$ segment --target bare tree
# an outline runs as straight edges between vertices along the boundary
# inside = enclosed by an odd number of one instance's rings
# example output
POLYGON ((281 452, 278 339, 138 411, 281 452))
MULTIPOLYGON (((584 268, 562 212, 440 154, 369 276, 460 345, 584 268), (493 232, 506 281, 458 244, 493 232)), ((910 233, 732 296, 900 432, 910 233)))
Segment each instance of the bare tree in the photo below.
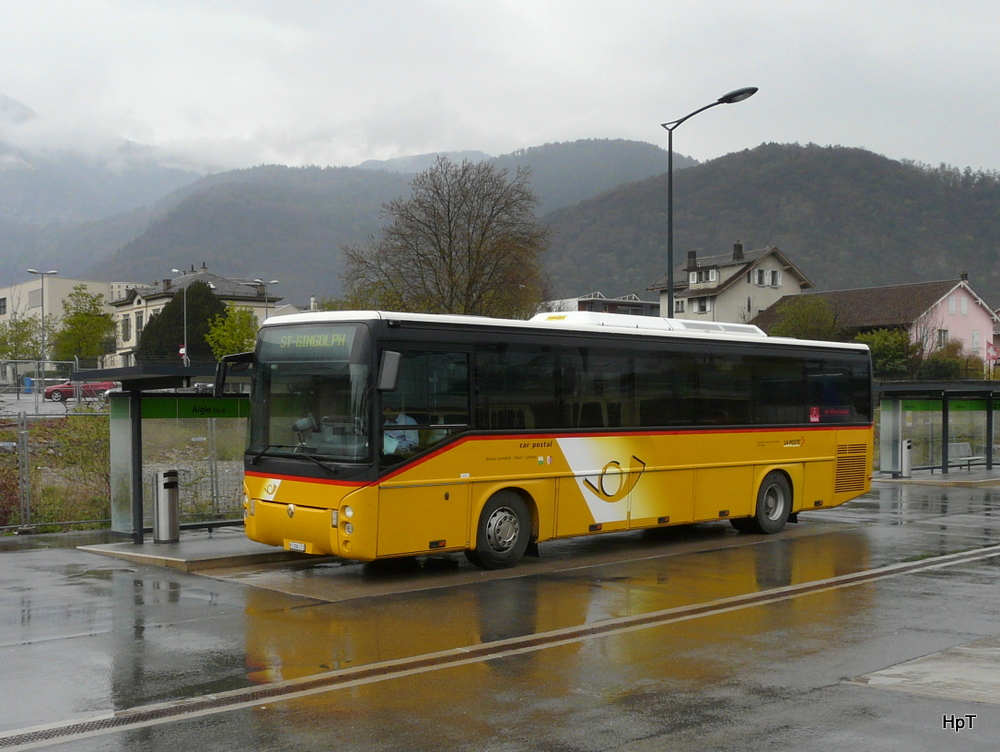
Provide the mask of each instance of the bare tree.
POLYGON ((528 186, 529 170, 519 168, 515 177, 487 162, 454 164, 444 155, 430 168, 413 179, 411 198, 394 200, 383 206, 383 216, 389 221, 379 238, 373 237, 366 246, 344 248, 347 263, 344 278, 347 300, 359 306, 405 311, 471 314, 502 317, 523 317, 535 312, 548 291, 540 258, 548 243, 548 229, 539 224, 534 213, 538 200, 528 186))

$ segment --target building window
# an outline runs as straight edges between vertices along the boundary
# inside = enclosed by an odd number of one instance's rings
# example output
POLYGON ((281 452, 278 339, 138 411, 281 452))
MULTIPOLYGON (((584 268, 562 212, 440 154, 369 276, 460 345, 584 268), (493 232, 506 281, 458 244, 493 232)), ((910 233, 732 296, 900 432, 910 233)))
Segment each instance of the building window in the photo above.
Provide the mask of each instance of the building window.
POLYGON ((141 335, 143 330, 144 320, 142 311, 135 314, 135 324, 136 332, 137 336, 141 335))
POLYGON ((7 315, 7 298, 0 298, 0 315, 7 315))
POLYGON ((27 305, 28 309, 41 307, 42 300, 41 297, 41 289, 28 291, 28 300, 27 305))
POLYGON ((969 311, 969 299, 963 296, 960 300, 960 312, 962 316, 967 316, 969 311))
POLYGON ((937 347, 939 348, 944 347, 948 343, 949 339, 949 330, 945 329, 938 329, 937 332, 937 347))
POLYGON ((957 310, 956 298, 954 295, 949 297, 948 302, 948 310, 949 314, 955 314, 957 310))
POLYGON ((700 270, 689 272, 689 280, 690 284, 710 282, 715 282, 717 279, 717 269, 700 269, 700 270))
POLYGON ((128 315, 123 315, 121 323, 121 338, 124 343, 130 341, 132 336, 131 329, 131 317, 128 315))
POLYGON ((758 286, 765 287, 780 287, 782 282, 782 272, 778 270, 755 269, 753 272, 754 283, 758 286))
POLYGON ((685 309, 685 304, 684 299, 674 299, 674 313, 684 313, 685 309))
POLYGON ((692 301, 693 305, 692 310, 695 313, 707 313, 711 311, 711 297, 704 297, 694 298, 692 301))

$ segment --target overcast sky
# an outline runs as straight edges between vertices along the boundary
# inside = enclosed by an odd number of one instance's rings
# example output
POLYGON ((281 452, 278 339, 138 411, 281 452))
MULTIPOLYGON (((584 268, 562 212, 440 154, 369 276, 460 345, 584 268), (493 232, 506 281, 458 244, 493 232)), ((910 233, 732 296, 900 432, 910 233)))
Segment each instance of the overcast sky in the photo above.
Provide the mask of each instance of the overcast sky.
POLYGON ((667 146, 667 134, 658 124, 681 117, 733 89, 757 85, 760 93, 743 103, 715 108, 684 124, 674 135, 674 150, 703 161, 766 142, 859 146, 896 159, 1000 171, 1000 4, 993 0, 843 0, 839 2, 700 0, 590 2, 586 0, 93 0, 0 0, 0 92, 37 112, 40 118, 22 125, 0 124, 0 138, 19 143, 53 143, 90 149, 115 136, 168 148, 227 167, 267 163, 336 165, 444 150, 479 150, 496 155, 549 142, 593 138, 626 138, 667 146))

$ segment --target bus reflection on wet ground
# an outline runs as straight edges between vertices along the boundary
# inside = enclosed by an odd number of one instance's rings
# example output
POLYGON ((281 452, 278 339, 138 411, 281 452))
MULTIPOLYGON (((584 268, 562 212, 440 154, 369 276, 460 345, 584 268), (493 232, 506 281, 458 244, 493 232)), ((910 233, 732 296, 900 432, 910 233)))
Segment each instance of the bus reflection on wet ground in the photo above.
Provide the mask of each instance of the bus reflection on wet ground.
MULTIPOLYGON (((880 661, 901 656, 915 644, 904 636, 886 641, 885 584, 872 582, 781 600, 753 608, 723 609, 705 616, 445 669, 421 676, 404 676, 272 705, 253 711, 254 725, 280 723, 288 734, 300 738, 322 733, 318 719, 332 712, 345 723, 336 734, 347 746, 362 748, 385 736, 404 734, 417 749, 435 738, 446 748, 469 748, 468 739, 535 740, 573 738, 602 749, 582 728, 624 742, 663 732, 665 725, 680 732, 723 721, 728 714, 813 688, 812 682, 835 683, 853 669, 872 665, 872 640, 880 661), (597 716, 615 728, 595 730, 588 725, 597 716), (812 660, 823 665, 816 674, 801 667, 812 660)), ((998 543, 1000 531, 990 514, 1000 495, 893 487, 878 490, 840 510, 804 518, 803 526, 778 539, 734 536, 721 525, 707 525, 691 531, 699 541, 661 540, 660 556, 643 549, 654 533, 635 544, 645 555, 635 560, 576 567, 382 597, 370 608, 354 600, 299 609, 297 615, 255 614, 247 624, 247 662, 266 670, 251 672, 252 680, 265 682, 313 674, 333 667, 385 661, 556 630, 823 580, 877 567, 998 543), (701 549, 671 555, 671 545, 701 549)), ((920 620, 935 629, 922 612, 923 586, 910 577, 903 588, 907 625, 920 620)), ((402 568, 425 574, 425 566, 412 561, 402 568)), ((368 576, 391 577, 374 565, 368 576)))
POLYGON ((59 749, 358 749, 763 749, 872 748, 876 736, 917 742, 940 725, 940 712, 973 712, 1000 722, 1000 707, 893 693, 852 682, 863 676, 1000 632, 1000 602, 995 593, 997 563, 987 549, 1000 543, 1000 494, 991 490, 905 487, 885 486, 838 509, 809 514, 777 536, 738 535, 724 523, 553 542, 512 570, 485 573, 455 555, 360 564, 330 560, 192 574, 119 562, 77 551, 22 551, 7 555, 4 633, 9 677, 25 690, 9 696, 0 715, 3 732, 152 707, 149 725, 51 745, 59 749), (181 714, 165 723, 153 717, 159 704, 223 700, 228 692, 239 702, 211 707, 209 717, 181 714), (983 556, 952 567, 931 568, 938 557, 982 550, 983 556), (874 570, 886 573, 861 583, 842 579, 874 570), (926 564, 926 568, 893 575, 892 566, 926 564), (318 681, 309 692, 291 693, 308 681, 318 681))
MULTIPOLYGON (((586 568, 577 568, 382 597, 375 603, 352 600, 276 611, 266 590, 248 590, 247 653, 249 679, 264 685, 334 670, 380 663, 532 635, 543 635, 570 628, 819 580, 865 569, 870 561, 866 535, 858 530, 840 531, 586 568)), ((580 692, 601 694, 666 682, 690 692, 700 684, 725 682, 733 667, 731 653, 737 645, 751 650, 775 640, 774 630, 810 635, 814 650, 838 636, 844 621, 852 621, 867 607, 874 591, 865 587, 825 592, 771 607, 740 609, 595 640, 583 640, 530 653, 516 653, 469 665, 440 669, 438 677, 401 677, 271 705, 256 711, 256 719, 270 719, 275 715, 296 729, 310 724, 309 717, 330 712, 351 720, 349 728, 362 731, 356 742, 382 724, 413 726, 429 715, 470 713, 469 700, 479 697, 488 707, 498 702, 527 702, 529 715, 550 703, 573 703, 580 692)), ((491 712, 475 713, 478 732, 491 737, 504 730, 492 727, 491 712)), ((706 530, 708 542, 717 543, 733 537, 706 530)))

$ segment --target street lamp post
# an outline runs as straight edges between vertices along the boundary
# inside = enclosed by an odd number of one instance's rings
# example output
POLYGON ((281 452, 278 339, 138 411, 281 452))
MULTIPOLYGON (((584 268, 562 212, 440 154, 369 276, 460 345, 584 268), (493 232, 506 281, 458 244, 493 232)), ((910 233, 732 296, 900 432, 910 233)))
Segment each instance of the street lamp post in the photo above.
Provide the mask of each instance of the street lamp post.
POLYGON ((268 282, 266 282, 261 278, 255 278, 253 281, 263 286, 265 302, 265 320, 269 314, 269 300, 267 294, 267 286, 277 284, 281 281, 275 279, 268 282))
POLYGON ((727 93, 714 102, 700 108, 679 119, 661 124, 668 132, 668 192, 667 215, 667 310, 665 318, 673 318, 674 312, 673 208, 673 131, 684 122, 699 113, 721 104, 730 104, 740 102, 752 96, 758 91, 758 87, 745 87, 727 93))
POLYGON ((43 363, 47 361, 46 332, 45 309, 44 291, 45 287, 44 280, 46 276, 51 276, 59 274, 57 270, 40 271, 32 268, 25 270, 31 274, 40 276, 40 286, 41 290, 40 294, 41 314, 41 359, 43 363))
MULTIPOLYGON (((190 360, 188 352, 187 321, 187 310, 186 299, 187 285, 185 285, 183 289, 183 353, 182 360, 185 367, 190 366, 190 360)), ((172 272, 176 274, 182 274, 178 269, 172 269, 172 272)))

